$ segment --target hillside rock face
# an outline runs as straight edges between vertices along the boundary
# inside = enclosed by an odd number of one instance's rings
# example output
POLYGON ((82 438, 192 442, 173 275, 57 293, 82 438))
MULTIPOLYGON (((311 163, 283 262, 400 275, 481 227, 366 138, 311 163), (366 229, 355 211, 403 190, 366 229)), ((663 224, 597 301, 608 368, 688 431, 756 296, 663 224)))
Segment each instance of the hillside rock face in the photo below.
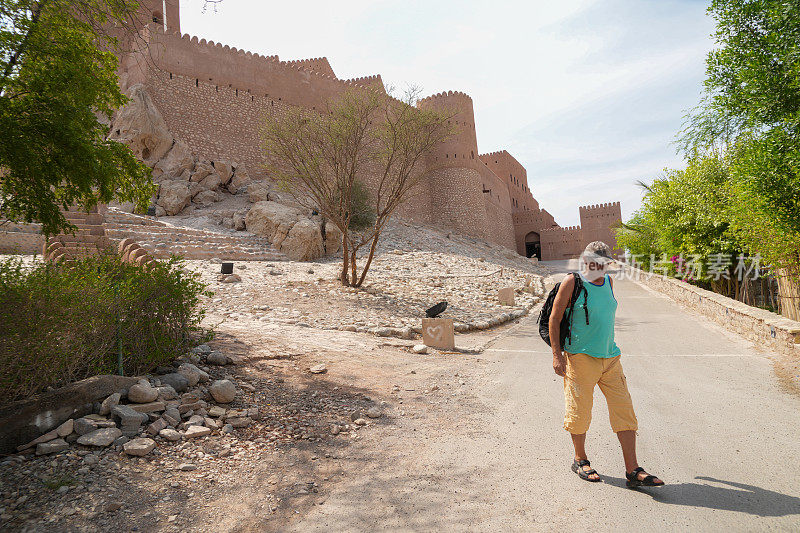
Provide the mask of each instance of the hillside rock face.
POLYGON ((275 247, 293 260, 308 261, 337 252, 341 246, 341 234, 332 224, 328 224, 319 216, 311 216, 309 211, 286 195, 272 192, 266 180, 252 181, 245 164, 223 160, 204 161, 198 159, 186 143, 174 137, 168 129, 163 117, 142 85, 131 86, 127 93, 130 101, 116 113, 112 120, 109 138, 127 144, 138 158, 152 169, 153 182, 159 184, 158 193, 152 200, 158 215, 177 216, 191 206, 207 208, 231 195, 239 195, 248 206, 231 213, 219 223, 229 228, 266 236, 275 247))
POLYGON ((117 111, 112 121, 110 138, 127 144, 138 158, 152 167, 168 153, 172 147, 174 140, 161 114, 155 106, 142 84, 136 84, 128 90, 127 95, 130 99, 126 105, 117 111))

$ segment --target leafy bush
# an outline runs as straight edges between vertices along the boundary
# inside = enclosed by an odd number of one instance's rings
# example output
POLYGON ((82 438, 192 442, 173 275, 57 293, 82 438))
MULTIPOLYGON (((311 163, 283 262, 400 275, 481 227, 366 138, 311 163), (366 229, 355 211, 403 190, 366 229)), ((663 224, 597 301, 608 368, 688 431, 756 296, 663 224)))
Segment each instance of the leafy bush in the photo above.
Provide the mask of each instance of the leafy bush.
POLYGON ((184 353, 197 338, 206 334, 199 325, 205 314, 199 304, 201 295, 210 295, 196 273, 187 273, 177 259, 146 269, 123 263, 117 255, 101 255, 61 264, 38 263, 28 268, 18 259, 0 260, 0 368, 0 404, 33 395, 48 386, 56 386, 95 375, 117 372, 118 354, 121 349, 124 373, 129 376, 143 373, 184 353))

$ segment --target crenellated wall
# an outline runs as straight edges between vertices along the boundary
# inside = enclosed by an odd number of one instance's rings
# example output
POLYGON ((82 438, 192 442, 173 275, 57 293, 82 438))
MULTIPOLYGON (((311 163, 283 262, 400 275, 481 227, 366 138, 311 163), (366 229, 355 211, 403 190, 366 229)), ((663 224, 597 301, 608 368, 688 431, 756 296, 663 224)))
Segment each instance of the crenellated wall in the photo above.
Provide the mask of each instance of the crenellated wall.
MULTIPOLYGON (((266 177, 259 132, 265 115, 286 113, 293 106, 324 112, 331 99, 354 87, 385 92, 381 75, 374 75, 344 80, 338 79, 326 57, 281 62, 278 56, 263 56, 180 33, 178 0, 141 2, 141 14, 158 20, 145 26, 138 37, 147 47, 120 56, 120 84, 124 89, 138 82, 145 85, 173 134, 185 142, 200 159, 244 162, 255 179, 266 177)), ((421 223, 436 225, 499 244, 526 255, 526 240, 540 242, 543 259, 562 258, 581 250, 587 238, 613 240, 608 224, 619 219, 619 203, 581 207, 582 228, 559 228, 551 214, 541 208, 529 189, 526 169, 506 150, 479 155, 472 97, 462 92, 446 91, 420 100, 417 104, 420 109, 437 109, 452 113, 451 124, 455 134, 435 149, 426 159, 423 177, 412 198, 398 210, 398 214, 421 223)))
POLYGON ((542 260, 559 260, 577 257, 581 253, 588 242, 584 237, 582 230, 580 226, 570 226, 545 229, 541 233, 542 260))
POLYGON ((616 240, 612 228, 616 225, 622 222, 620 202, 606 203, 579 207, 579 211, 582 229, 587 242, 598 241, 602 241, 608 244, 613 250, 615 256, 623 251, 617 247, 616 240))
POLYGON ((456 91, 448 91, 430 96, 419 101, 417 105, 420 109, 432 109, 454 114, 450 121, 454 134, 429 155, 428 164, 432 167, 464 167, 479 170, 479 162, 477 155, 477 141, 472 98, 464 93, 456 91))

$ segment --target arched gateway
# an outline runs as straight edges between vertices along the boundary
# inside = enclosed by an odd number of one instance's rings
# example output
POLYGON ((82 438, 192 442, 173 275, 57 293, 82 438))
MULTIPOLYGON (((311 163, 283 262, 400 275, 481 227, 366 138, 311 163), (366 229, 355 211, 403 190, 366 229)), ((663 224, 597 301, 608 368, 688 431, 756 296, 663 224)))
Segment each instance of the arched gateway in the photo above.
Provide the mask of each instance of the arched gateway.
POLYGON ((540 237, 539 233, 531 231, 527 234, 525 238, 525 254, 527 258, 535 257, 541 261, 541 252, 540 237))

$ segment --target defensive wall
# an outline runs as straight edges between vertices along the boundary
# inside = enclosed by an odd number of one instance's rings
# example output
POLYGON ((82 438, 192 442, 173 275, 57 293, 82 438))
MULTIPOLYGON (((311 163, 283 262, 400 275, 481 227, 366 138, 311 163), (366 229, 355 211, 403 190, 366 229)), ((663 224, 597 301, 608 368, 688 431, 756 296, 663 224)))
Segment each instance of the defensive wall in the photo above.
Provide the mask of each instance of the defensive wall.
MULTIPOLYGON (((141 3, 142 15, 152 21, 143 28, 137 38, 145 46, 120 58, 120 83, 124 89, 136 83, 144 84, 173 134, 187 143, 199 158, 209 160, 227 159, 246 163, 255 179, 265 177, 260 132, 264 115, 285 113, 293 106, 323 112, 330 100, 351 87, 369 88, 385 92, 380 74, 341 81, 325 57, 282 62, 277 56, 264 56, 181 33, 177 0, 156 1, 146 0, 141 3)), ((595 235, 615 247, 615 241, 607 223, 618 217, 620 203, 581 207, 581 227, 560 229, 550 213, 540 207, 529 188, 525 168, 506 150, 479 155, 472 98, 463 92, 448 91, 420 99, 417 107, 440 109, 453 113, 451 121, 455 134, 435 149, 426 160, 424 177, 410 201, 399 209, 398 214, 422 223, 440 226, 503 245, 525 255, 536 238, 540 244, 542 260, 568 257, 595 235)))

